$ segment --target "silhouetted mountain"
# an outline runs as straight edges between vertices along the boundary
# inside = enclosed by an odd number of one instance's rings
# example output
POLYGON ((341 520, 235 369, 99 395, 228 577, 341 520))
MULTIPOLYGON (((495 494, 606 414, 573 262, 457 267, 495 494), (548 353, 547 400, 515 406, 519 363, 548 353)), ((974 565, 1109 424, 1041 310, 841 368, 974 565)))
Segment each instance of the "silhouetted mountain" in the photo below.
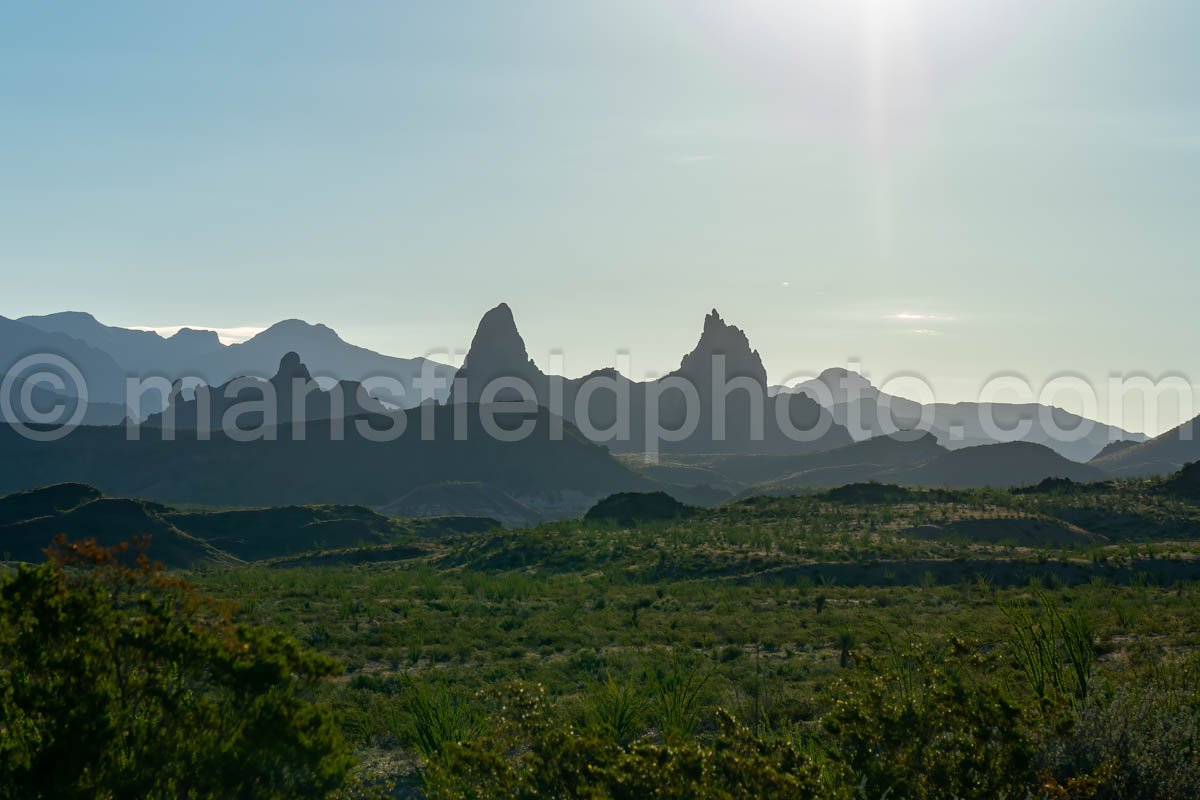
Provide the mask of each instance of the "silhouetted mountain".
POLYGON ((1195 502, 1200 500, 1200 461, 1186 465, 1163 483, 1163 490, 1170 494, 1195 502))
POLYGON ((90 538, 105 546, 114 546, 137 536, 151 536, 147 555, 170 566, 189 567, 201 562, 228 563, 276 558, 317 550, 386 544, 413 527, 357 506, 294 506, 226 511, 184 511, 149 501, 104 497, 98 489, 80 484, 60 484, 0 498, 0 551, 12 560, 31 562, 42 561, 42 550, 60 535, 72 541, 90 538))
POLYGON ((296 419, 317 421, 386 413, 387 409, 378 401, 368 395, 362 385, 355 382, 341 381, 328 391, 322 390, 296 352, 287 353, 281 360, 274 376, 267 381, 256 379, 240 379, 218 387, 198 386, 191 399, 185 399, 177 385, 166 411, 149 417, 143 425, 159 429, 169 422, 179 429, 219 429, 227 414, 234 414, 239 427, 247 430, 264 425, 263 414, 254 404, 273 400, 274 415, 267 424, 284 424, 296 419))
MULTIPOLYGON (((28 370, 23 370, 20 377, 27 377, 33 372, 47 371, 63 379, 63 388, 58 390, 46 384, 39 384, 34 390, 32 396, 35 412, 47 412, 61 403, 63 407, 62 422, 71 417, 77 406, 79 389, 64 371, 49 363, 45 356, 55 356, 63 358, 77 369, 85 384, 90 406, 85 411, 84 422, 92 424, 113 424, 125 419, 125 372, 108 354, 62 333, 44 331, 24 323, 0 317, 0 377, 4 376, 26 357, 38 357, 28 370)), ((29 421, 31 416, 21 413, 21 382, 17 381, 11 386, 10 403, 16 419, 7 419, 0 405, 0 421, 29 421)))
POLYGON ((1113 442, 1105 446, 1089 463, 1093 463, 1101 459, 1112 456, 1125 450, 1140 445, 1141 441, 1130 440, 1113 442))
POLYGON ((137 500, 92 496, 66 509, 59 508, 63 487, 50 487, 44 490, 24 493, 18 502, 29 508, 44 499, 44 508, 21 519, 0 524, 0 549, 9 560, 32 562, 43 561, 43 550, 59 535, 72 540, 93 539, 102 546, 112 547, 137 537, 150 537, 149 556, 171 566, 190 566, 198 562, 231 563, 234 559, 206 543, 178 529, 165 516, 170 509, 155 503, 137 500))
POLYGON ((587 512, 584 518, 586 522, 607 522, 628 527, 647 522, 657 522, 688 517, 694 514, 696 510, 680 502, 664 492, 648 492, 646 493, 620 493, 603 499, 587 512))
POLYGON ((528 414, 496 413, 495 425, 509 431, 528 423, 531 431, 519 441, 499 441, 485 426, 491 420, 479 406, 430 406, 385 414, 366 414, 336 425, 328 421, 310 421, 295 432, 291 424, 263 430, 256 441, 237 441, 218 429, 206 441, 195 431, 178 430, 176 441, 167 441, 150 429, 131 442, 124 428, 80 428, 57 442, 32 442, 6 426, 0 426, 0 492, 69 481, 88 483, 112 494, 150 498, 159 501, 245 506, 329 503, 382 507, 419 487, 451 481, 478 482, 494 486, 522 502, 532 503, 561 517, 577 516, 599 497, 619 491, 645 488, 649 483, 616 462, 604 449, 585 440, 573 426, 554 421, 544 408, 528 414))
POLYGON ((1196 439, 1200 431, 1200 418, 1196 418, 1146 442, 1107 454, 1094 460, 1093 465, 1115 476, 1128 477, 1169 474, 1192 462, 1200 461, 1200 440, 1196 439))
POLYGON ((919 502, 925 498, 921 491, 895 485, 875 482, 849 484, 829 490, 822 495, 831 502, 848 505, 890 504, 912 502, 919 502))
POLYGON ((956 488, 983 487, 1005 488, 1035 485, 1048 478, 1068 478, 1079 483, 1103 479, 1104 473, 1092 466, 1071 461, 1061 456, 1046 446, 1030 442, 1013 442, 964 448, 948 452, 915 469, 896 470, 881 478, 909 485, 956 488))
POLYGON ((298 353, 317 378, 368 383, 368 388, 372 394, 394 405, 407 408, 418 405, 423 398, 413 383, 427 363, 432 376, 440 380, 442 386, 430 389, 435 399, 444 401, 454 369, 423 358, 399 358, 388 356, 344 342, 330 327, 319 324, 314 325, 298 320, 287 320, 278 323, 243 343, 230 345, 215 353, 185 365, 176 365, 174 377, 189 375, 200 378, 210 385, 220 385, 241 376, 269 377, 286 353, 298 353), (393 387, 375 385, 381 379, 389 379, 398 385, 393 387))
POLYGON ((169 375, 178 367, 192 363, 198 358, 222 351, 223 346, 215 331, 200 331, 184 328, 171 337, 164 337, 155 332, 128 329, 104 325, 89 314, 82 312, 62 312, 48 315, 23 317, 19 321, 45 331, 62 333, 107 353, 131 376, 169 375))
POLYGON ((644 467, 644 474, 667 485, 688 486, 689 479, 715 485, 736 486, 738 496, 747 497, 759 494, 788 494, 871 482, 910 486, 948 487, 1010 487, 1035 485, 1047 478, 1068 478, 1079 482, 1100 480, 1104 474, 1096 468, 1067 460, 1045 446, 1023 442, 981 446, 951 451, 939 445, 932 434, 911 431, 873 438, 828 452, 795 456, 745 456, 677 457, 683 466, 701 470, 693 474, 676 462, 644 467))
POLYGON ((778 392, 804 393, 827 407, 837 421, 857 440, 918 428, 934 433, 941 444, 951 450, 1006 441, 1024 441, 1042 444, 1074 461, 1087 462, 1113 441, 1145 441, 1145 436, 1084 418, 1061 409, 1033 404, 977 403, 935 404, 925 407, 911 400, 883 393, 860 374, 846 369, 829 369, 815 379, 788 389, 777 386, 778 392), (998 438, 984 426, 986 420, 1001 432, 1015 431, 1027 421, 1031 429, 1018 438, 998 438), (1091 426, 1083 436, 1074 435, 1083 426, 1091 426), (1071 435, 1062 437, 1055 436, 1055 428, 1071 435))
MULTIPOLYGON (((466 399, 470 402, 480 402, 483 391, 488 384, 501 378, 519 378, 530 384, 540 399, 546 395, 547 378, 529 356, 524 342, 517 328, 510 308, 506 303, 502 303, 486 313, 481 319, 462 367, 455 374, 456 381, 465 380, 470 393, 466 399)), ((511 399, 511 394, 500 399, 511 399)))
POLYGON ((395 521, 363 507, 343 505, 306 505, 209 512, 181 511, 169 509, 162 516, 174 526, 224 552, 246 561, 269 559, 319 550, 382 544, 392 541, 401 530, 395 521))
MULTIPOLYGON (((931 434, 916 432, 903 432, 890 436, 882 436, 825 452, 788 456, 766 455, 757 456, 719 455, 691 463, 691 467, 703 467, 704 473, 689 476, 698 482, 711 483, 713 474, 745 490, 749 487, 768 484, 801 488, 819 486, 834 486, 857 482, 866 482, 887 471, 899 467, 920 465, 946 453, 931 434)), ((649 476, 667 483, 683 481, 691 482, 687 473, 672 475, 655 466, 645 470, 649 476)))
POLYGON ((758 466, 745 458, 715 464, 714 468, 729 476, 735 476, 752 487, 742 492, 742 496, 752 495, 761 487, 774 494, 876 481, 908 484, 907 473, 946 455, 948 451, 939 445, 932 434, 918 432, 903 432, 887 436, 881 436, 831 451, 803 457, 778 459, 772 464, 765 459, 758 466))
POLYGON ((767 375, 758 352, 752 349, 744 331, 723 321, 717 310, 713 309, 705 318, 701 336, 695 348, 682 358, 680 368, 670 375, 684 377, 698 386, 711 386, 714 371, 713 366, 717 359, 725 359, 724 377, 729 378, 748 378, 766 387, 767 375))
POLYGON ((530 526, 556 517, 556 515, 522 503, 510 494, 493 485, 477 482, 452 481, 443 483, 422 485, 380 508, 380 512, 391 516, 408 518, 451 517, 490 518, 507 527, 530 526))
MULTIPOLYGON (((816 378, 802 383, 790 388, 784 387, 775 387, 781 391, 799 391, 808 394, 827 407, 834 408, 845 406, 865 399, 876 400, 883 394, 872 383, 859 373, 842 368, 828 368, 816 378)), ((894 398, 903 402, 904 398, 894 398)), ((920 404, 912 403, 919 408, 920 404)))
POLYGON ((62 483, 0 497, 0 527, 18 522, 54 515, 70 510, 88 502, 98 499, 101 495, 99 490, 84 484, 62 483))
MULTIPOLYGON (((395 358, 347 343, 328 327, 292 319, 279 322, 243 343, 225 346, 215 332, 182 329, 169 338, 157 333, 107 326, 83 312, 65 312, 43 316, 25 317, 20 322, 45 333, 70 337, 107 354, 121 368, 116 372, 141 378, 160 376, 172 379, 190 379, 189 387, 198 381, 216 387, 242 376, 269 378, 284 355, 292 351, 300 354, 320 381, 340 380, 360 382, 376 379, 369 387, 371 393, 398 407, 417 406, 422 399, 413 382, 427 362, 432 376, 442 383, 429 389, 435 399, 445 401, 454 369, 422 358, 395 358), (380 384, 380 379, 395 381, 395 386, 380 384)), ((124 402, 123 392, 116 400, 124 402)))
MULTIPOLYGON (((508 305, 502 304, 484 314, 451 396, 451 402, 479 402, 488 384, 501 378, 520 379, 531 389, 539 405, 561 413, 595 441, 616 452, 644 452, 655 431, 679 431, 686 420, 686 401, 677 384, 685 382, 696 390, 698 415, 693 432, 678 441, 658 441, 662 452, 720 453, 799 453, 825 450, 851 443, 851 439, 820 406, 804 395, 769 396, 765 370, 743 331, 725 323, 715 309, 706 318, 698 345, 681 360, 681 367, 658 381, 634 382, 609 368, 575 379, 545 375, 530 358, 508 305), (736 384, 726 392, 718 392, 713 381, 717 364, 723 364, 724 383, 736 384), (785 434, 785 422, 798 433, 793 438, 785 434)), ((518 393, 510 387, 495 396, 500 400, 516 399, 518 393)))

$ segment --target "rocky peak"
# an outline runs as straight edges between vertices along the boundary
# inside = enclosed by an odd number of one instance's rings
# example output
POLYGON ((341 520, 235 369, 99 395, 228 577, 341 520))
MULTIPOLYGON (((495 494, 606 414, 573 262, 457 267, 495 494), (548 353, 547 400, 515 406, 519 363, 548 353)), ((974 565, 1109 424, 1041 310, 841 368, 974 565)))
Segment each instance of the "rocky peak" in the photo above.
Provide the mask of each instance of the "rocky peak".
POLYGON ((276 383, 289 383, 294 380, 308 381, 313 380, 310 372, 297 353, 288 351, 282 358, 276 375, 272 381, 276 383))
POLYGON ((327 340, 332 341, 341 341, 339 336, 334 330, 323 324, 313 324, 297 319, 288 319, 276 323, 261 333, 254 337, 254 339, 262 338, 267 339, 278 337, 302 338, 311 341, 327 340))
POLYGON ((511 310, 506 303, 501 303, 483 316, 479 324, 463 366, 468 369, 484 369, 491 374, 494 370, 519 369, 523 370, 533 365, 524 342, 518 330, 511 310))
POLYGON ((725 356, 725 374, 727 378, 740 377, 750 377, 765 386, 768 379, 758 351, 752 349, 748 337, 741 329, 725 323, 715 308, 705 317, 702 335, 694 350, 684 357, 676 374, 686 375, 711 375, 713 368, 713 356, 725 356))

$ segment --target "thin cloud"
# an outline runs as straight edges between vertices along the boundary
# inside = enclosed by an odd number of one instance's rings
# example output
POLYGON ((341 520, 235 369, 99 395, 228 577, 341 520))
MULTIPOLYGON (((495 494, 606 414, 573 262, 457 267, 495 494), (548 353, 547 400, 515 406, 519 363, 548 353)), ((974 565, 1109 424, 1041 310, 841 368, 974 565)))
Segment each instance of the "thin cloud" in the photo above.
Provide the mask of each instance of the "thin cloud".
POLYGON ((886 319, 903 322, 954 322, 954 317, 949 315, 919 312, 904 311, 888 315, 886 319))
POLYGON ((262 332, 266 328, 249 326, 235 327, 215 327, 199 325, 177 325, 175 326, 131 326, 135 330, 150 331, 165 337, 174 336, 180 329, 187 328, 195 330, 215 332, 222 343, 227 345, 242 343, 262 332))

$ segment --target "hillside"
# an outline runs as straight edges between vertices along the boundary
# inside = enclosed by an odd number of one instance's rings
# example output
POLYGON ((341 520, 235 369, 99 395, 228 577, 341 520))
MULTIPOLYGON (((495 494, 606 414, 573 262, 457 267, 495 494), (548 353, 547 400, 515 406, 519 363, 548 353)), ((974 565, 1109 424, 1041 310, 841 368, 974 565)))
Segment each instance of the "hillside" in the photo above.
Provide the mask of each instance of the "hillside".
MULTIPOLYGON (((34 357, 36 367, 50 367, 45 356, 62 358, 76 369, 86 385, 89 401, 123 407, 125 398, 125 370, 107 353, 62 333, 42 330, 21 322, 0 317, 0 377, 6 374, 27 357, 34 357)), ((62 370, 52 367, 51 372, 65 380, 63 389, 59 397, 72 400, 77 397, 79 389, 62 370)), ((14 409, 21 407, 16 397, 10 397, 14 409)), ((22 378, 28 375, 29 369, 16 374, 22 378)))
POLYGON ((1095 467, 1068 460, 1045 446, 1029 442, 1013 442, 1002 444, 982 445, 948 452, 916 468, 891 470, 880 477, 911 485, 960 488, 985 486, 1003 488, 1035 485, 1048 478, 1068 478, 1077 482, 1102 480, 1105 474, 1095 467))
POLYGON ((1093 465, 1111 474, 1126 477, 1170 474, 1189 463, 1200 461, 1200 440, 1196 438, 1199 417, 1183 424, 1146 442, 1105 454, 1093 461, 1093 465))
POLYGON ((522 502, 498 487, 480 482, 448 481, 421 485, 380 508, 380 512, 390 516, 412 518, 447 517, 467 517, 490 518, 510 527, 521 527, 536 524, 554 516, 522 502))
POLYGON ((181 430, 175 441, 165 441, 149 429, 130 442, 124 428, 81 428, 57 442, 30 442, 8 427, 0 427, 0 493, 70 481, 91 484, 110 494, 141 497, 164 502, 235 506, 292 505, 315 503, 384 506, 425 485, 453 481, 486 483, 510 494, 535 496, 570 492, 581 498, 572 507, 552 510, 558 516, 574 516, 600 496, 645 486, 648 482, 614 461, 605 449, 586 441, 571 425, 563 425, 560 439, 557 422, 542 408, 529 415, 496 414, 497 424, 510 431, 527 424, 531 433, 519 441, 501 441, 483 428, 487 418, 478 406, 426 406, 420 409, 365 416, 340 422, 312 421, 294 431, 291 425, 263 430, 261 439, 239 442, 218 431, 207 441, 181 430))
POLYGON ((314 505, 211 511, 183 510, 145 500, 107 497, 93 487, 77 484, 60 484, 0 498, 0 560, 35 562, 42 560, 42 550, 60 535, 72 541, 90 538, 105 546, 114 546, 137 537, 150 536, 147 555, 172 567, 192 567, 202 564, 232 565, 252 561, 275 560, 319 551, 388 546, 417 537, 438 537, 482 532, 496 524, 479 518, 400 520, 358 506, 314 505))
POLYGON ((1011 487, 1036 485, 1047 478, 1069 478, 1078 482, 1101 480, 1105 474, 1097 468, 1065 459, 1047 447, 1025 441, 951 450, 942 447, 931 433, 906 432, 881 436, 822 453, 793 456, 673 456, 658 464, 647 464, 634 459, 625 459, 632 468, 668 487, 680 500, 686 497, 675 488, 713 487, 731 496, 749 497, 758 494, 779 495, 874 481, 911 486, 950 487, 1011 487))
POLYGON ((59 535, 71 540, 94 539, 102 546, 111 547, 138 537, 150 537, 147 556, 171 566, 189 566, 203 562, 232 564, 238 560, 175 526, 166 516, 169 508, 142 500, 101 497, 90 493, 82 503, 65 510, 56 510, 64 493, 63 487, 51 487, 41 492, 27 493, 21 501, 30 516, 17 520, 10 515, 7 522, 0 525, 0 548, 5 560, 41 561, 43 550, 59 535), (44 500, 41 508, 36 508, 39 500, 44 500))
MULTIPOLYGON (((269 378, 286 353, 298 352, 319 378, 360 382, 370 379, 385 379, 389 385, 376 387, 393 404, 402 407, 416 406, 422 400, 412 381, 425 370, 445 384, 433 393, 437 400, 445 400, 453 368, 422 358, 396 358, 345 342, 332 328, 295 319, 281 321, 242 343, 224 345, 214 332, 184 328, 168 338, 152 332, 105 325, 89 314, 79 312, 67 312, 21 318, 20 325, 104 354, 121 375, 144 377, 159 375, 217 386, 242 376, 269 378)), ((94 398, 114 402, 122 397, 111 398, 94 394, 94 398)))
POLYGON ((1029 427, 1018 440, 1045 445, 1071 461, 1087 462, 1113 443, 1146 441, 1144 435, 1087 419, 1059 408, 1036 404, 982 403, 933 403, 925 406, 911 400, 882 392, 860 373, 836 367, 825 371, 815 379, 790 387, 775 387, 779 393, 801 393, 809 396, 829 409, 839 424, 845 426, 857 440, 917 429, 933 433, 944 448, 955 449, 998 443, 994 433, 984 426, 985 420, 1001 431, 1016 431, 1020 425, 1029 427), (1070 440, 1056 435, 1057 430, 1071 433, 1070 440))
POLYGON ((93 487, 82 484, 70 483, 63 483, 15 493, 0 498, 0 526, 60 514, 101 497, 101 492, 93 487))

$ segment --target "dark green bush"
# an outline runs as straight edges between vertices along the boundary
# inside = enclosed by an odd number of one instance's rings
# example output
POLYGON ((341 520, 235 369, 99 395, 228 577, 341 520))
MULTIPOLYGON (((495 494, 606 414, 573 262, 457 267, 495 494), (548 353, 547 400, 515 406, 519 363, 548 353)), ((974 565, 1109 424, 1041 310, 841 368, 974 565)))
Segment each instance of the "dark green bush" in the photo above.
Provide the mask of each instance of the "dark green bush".
POLYGON ((1021 707, 1011 699, 1004 687, 991 678, 995 660, 984 657, 957 639, 944 648, 935 650, 913 642, 894 647, 888 657, 864 660, 856 675, 840 682, 836 706, 823 722, 834 757, 844 762, 867 797, 891 797, 917 800, 952 797, 964 800, 990 800, 1022 794, 1031 783, 1034 743, 1027 730, 1021 707))
POLYGON ((232 624, 223 610, 205 603, 186 585, 119 551, 81 545, 60 548, 47 564, 21 568, 0 583, 0 798, 287 798, 323 798, 346 786, 352 761, 329 711, 307 699, 308 690, 337 666, 281 634, 232 624))

